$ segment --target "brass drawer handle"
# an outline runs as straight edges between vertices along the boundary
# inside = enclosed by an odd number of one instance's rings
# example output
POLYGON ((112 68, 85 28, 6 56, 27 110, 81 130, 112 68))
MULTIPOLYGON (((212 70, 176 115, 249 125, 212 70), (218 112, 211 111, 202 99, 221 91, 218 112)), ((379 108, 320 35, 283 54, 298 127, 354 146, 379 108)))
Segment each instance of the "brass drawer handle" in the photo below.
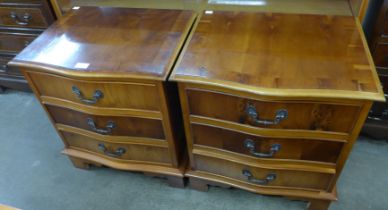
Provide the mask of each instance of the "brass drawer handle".
POLYGON ((30 23, 29 22, 32 18, 32 16, 28 13, 23 14, 21 17, 17 14, 15 13, 17 12, 12 12, 11 11, 10 16, 16 23, 17 24, 22 26, 26 26, 30 23))
POLYGON ((281 147, 280 144, 272 144, 268 153, 260 153, 255 151, 255 148, 256 146, 254 141, 250 139, 246 139, 244 142, 245 149, 246 147, 252 155, 256 157, 264 158, 268 158, 272 157, 279 151, 281 147))
POLYGON ((272 173, 270 173, 263 179, 258 179, 254 177, 253 176, 251 172, 248 169, 244 169, 243 168, 242 173, 246 178, 247 176, 248 181, 255 184, 264 185, 268 185, 268 183, 275 180, 276 178, 276 174, 272 173))
POLYGON ((112 157, 120 157, 126 152, 125 148, 121 148, 121 147, 116 149, 116 151, 109 151, 103 143, 99 143, 98 146, 99 150, 103 152, 104 152, 105 155, 112 157))
POLYGON ((94 94, 92 99, 88 99, 84 98, 83 94, 78 87, 74 86, 72 86, 72 92, 77 95, 77 96, 80 100, 82 102, 86 104, 95 104, 104 96, 102 91, 98 90, 95 90, 94 94))
POLYGON ((87 123, 91 129, 97 133, 104 135, 107 135, 112 133, 112 129, 116 127, 116 124, 112 121, 108 121, 105 127, 106 127, 105 129, 101 128, 97 128, 95 123, 93 119, 91 118, 87 118, 87 123))
POLYGON ((267 120, 259 119, 259 115, 254 105, 252 104, 247 104, 246 109, 246 114, 248 115, 249 119, 253 121, 255 124, 260 125, 276 125, 280 123, 282 121, 288 118, 288 111, 284 109, 277 110, 276 112, 275 119, 273 120, 267 120))

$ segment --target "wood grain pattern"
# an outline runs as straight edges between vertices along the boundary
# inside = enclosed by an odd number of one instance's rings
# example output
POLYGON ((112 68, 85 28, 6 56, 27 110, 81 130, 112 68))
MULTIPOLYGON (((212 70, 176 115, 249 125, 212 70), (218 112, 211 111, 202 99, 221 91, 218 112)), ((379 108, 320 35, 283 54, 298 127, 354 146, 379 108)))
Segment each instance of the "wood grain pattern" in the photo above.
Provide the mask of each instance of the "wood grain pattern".
POLYGON ((182 140, 176 120, 172 119, 179 111, 179 105, 171 105, 172 99, 177 93, 170 95, 168 85, 164 82, 195 18, 195 14, 189 11, 83 7, 79 10, 69 13, 49 29, 32 44, 21 55, 10 62, 10 66, 18 67, 26 77, 33 90, 58 132, 65 146, 63 153, 70 156, 75 166, 102 165, 118 169, 163 174, 172 186, 181 187, 184 183, 183 174, 187 159, 184 155, 184 144, 177 142, 182 140), (102 92, 98 100, 92 100, 97 90, 102 92), (78 63, 87 67, 81 68, 73 65, 78 63), (108 127, 110 121, 116 125, 108 127), (76 86, 80 91, 73 91, 76 86))
MULTIPOLYGON (((246 177, 242 175, 242 170, 246 169, 250 171, 254 177, 257 177, 257 179, 262 179, 271 173, 276 174, 276 179, 273 181, 264 186, 288 187, 326 190, 330 182, 332 175, 328 174, 321 174, 317 173, 305 172, 274 170, 269 170, 261 168, 255 168, 236 163, 230 162, 224 160, 218 159, 199 156, 195 155, 194 157, 197 164, 195 170, 207 172, 224 176, 228 177, 245 182, 249 182, 246 177)), ((255 185, 254 183, 251 184, 255 185)))
POLYGON ((354 18, 339 16, 305 15, 266 13, 228 12, 215 11, 212 15, 203 14, 192 34, 189 42, 185 47, 171 78, 172 80, 217 85, 215 86, 227 85, 231 88, 266 95, 276 94, 287 97, 291 96, 330 97, 335 93, 335 97, 383 100, 382 91, 378 83, 374 66, 369 58, 366 44, 354 18))
POLYGON ((52 71, 61 70, 68 70, 69 75, 71 70, 77 73, 83 73, 90 76, 94 74, 108 77, 145 78, 159 80, 165 80, 190 27, 189 23, 193 21, 195 17, 192 11, 136 9, 124 8, 92 7, 82 7, 78 10, 73 10, 42 34, 34 43, 15 58, 11 63, 29 67, 29 62, 36 65, 53 67, 52 71), (88 63, 87 68, 78 68, 76 63, 88 63), (65 45, 67 50, 62 50, 65 45))
POLYGON ((194 186, 200 189, 207 189, 206 185, 214 183, 236 187, 258 193, 289 196, 311 201, 310 209, 327 209, 331 201, 336 200, 335 186, 373 100, 384 100, 382 89, 359 22, 352 17, 313 15, 300 15, 265 13, 231 12, 216 11, 203 15, 198 19, 169 80, 178 82, 190 159, 190 167, 185 175, 195 180, 194 186), (269 145, 279 141, 285 144, 285 153, 276 153, 273 159, 253 157, 242 144, 248 137, 256 144, 255 149, 260 152, 268 151, 269 145), (288 110, 288 117, 275 125, 256 126, 258 122, 247 116, 246 109, 248 103, 255 108, 260 119, 273 120, 277 110, 284 109, 288 110), (273 182, 264 187, 253 183, 242 174, 242 169, 249 169, 252 177, 262 180, 272 173, 280 173, 279 183, 273 182), (312 153, 303 157, 303 149, 312 153))
POLYGON ((93 105, 87 104, 85 105, 94 106, 112 108, 142 109, 147 110, 160 110, 159 103, 160 99, 155 84, 145 83, 133 83, 129 82, 125 83, 116 82, 108 80, 104 81, 91 81, 91 82, 83 80, 67 78, 49 74, 33 72, 30 76, 33 82, 36 86, 41 96, 48 96, 83 104, 80 100, 77 95, 72 92, 72 87, 75 86, 80 90, 85 98, 90 99, 96 90, 100 90, 103 94, 103 98, 97 101, 97 103, 93 105), (142 97, 145 95, 150 97, 142 97), (127 97, 129 95, 132 97, 127 97))
POLYGON ((185 174, 190 180, 193 178, 200 180, 204 184, 208 184, 219 183, 222 185, 226 185, 246 190, 255 193, 260 193, 260 194, 281 196, 296 197, 301 199, 312 198, 323 200, 328 200, 333 201, 337 200, 337 195, 332 193, 328 193, 323 191, 308 189, 281 188, 261 187, 227 177, 206 172, 189 170, 185 174))
POLYGON ((107 135, 120 136, 147 137, 161 140, 165 140, 165 135, 163 129, 162 121, 150 119, 133 117, 125 117, 107 116, 91 115, 80 112, 78 112, 65 108, 58 107, 54 106, 46 106, 48 111, 50 112, 53 117, 55 123, 62 124, 95 132, 92 127, 88 123, 88 118, 92 119, 97 129, 106 129, 107 124, 111 121, 115 124, 115 127, 111 129, 111 133, 107 135))
POLYGON ((338 157, 342 147, 342 143, 337 142, 333 142, 304 139, 299 139, 265 138, 240 132, 223 129, 207 126, 192 124, 191 127, 193 131, 193 140, 194 145, 202 145, 230 151, 246 155, 251 157, 255 157, 248 148, 245 147, 244 142, 248 139, 255 143, 255 152, 264 153, 270 153, 271 145, 279 144, 281 149, 272 156, 267 159, 281 159, 302 160, 328 162, 335 163, 338 157))
POLYGON ((320 104, 316 102, 289 101, 285 103, 281 101, 258 101, 227 94, 206 91, 194 90, 187 90, 190 114, 196 116, 201 116, 229 121, 236 123, 246 124, 256 127, 263 127, 281 129, 310 130, 342 132, 346 133, 350 132, 353 126, 361 107, 336 104, 335 105, 324 103, 320 104), (247 105, 253 105, 256 109, 259 119, 273 120, 277 111, 283 109, 288 111, 288 118, 282 121, 277 125, 255 125, 246 112, 247 105), (198 103, 198 101, 206 101, 206 103, 198 103))
POLYGON ((157 139, 143 137, 123 136, 102 135, 92 131, 85 130, 81 128, 78 128, 62 124, 55 124, 55 128, 62 132, 74 133, 82 135, 87 136, 96 140, 107 142, 116 143, 121 143, 128 144, 126 143, 158 147, 168 148, 168 146, 167 141, 161 141, 157 139))
POLYGON ((111 158, 121 160, 141 161, 150 162, 161 163, 171 165, 171 160, 168 153, 167 148, 155 147, 138 145, 118 143, 113 143, 109 142, 99 141, 89 137, 73 133, 66 132, 62 132, 62 133, 70 148, 85 151, 91 152, 97 154, 106 158, 111 158), (108 152, 114 152, 118 149, 121 148, 125 149, 125 153, 120 156, 116 157, 112 157, 105 154, 99 148, 99 144, 104 144, 108 152))
MULTIPOLYGON (((232 162, 241 163, 239 164, 247 165, 258 168, 262 168, 278 170, 289 170, 298 171, 313 172, 329 174, 336 174, 336 164, 330 163, 317 162, 305 161, 281 160, 267 159, 259 159, 252 157, 239 154, 233 152, 225 151, 221 151, 217 149, 209 147, 197 145, 193 146, 192 154, 202 156, 220 159, 232 162)), ((196 168, 196 164, 190 166, 193 168, 196 168)))

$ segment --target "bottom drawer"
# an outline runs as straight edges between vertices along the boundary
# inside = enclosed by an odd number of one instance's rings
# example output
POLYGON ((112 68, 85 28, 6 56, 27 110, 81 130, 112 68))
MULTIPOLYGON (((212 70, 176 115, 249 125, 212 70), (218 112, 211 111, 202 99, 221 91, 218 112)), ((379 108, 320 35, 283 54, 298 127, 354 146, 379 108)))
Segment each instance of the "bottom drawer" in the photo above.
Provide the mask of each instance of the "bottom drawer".
POLYGON ((169 154, 168 148, 140 145, 135 144, 113 143, 100 141, 83 135, 67 132, 62 131, 62 134, 68 144, 70 148, 86 150, 103 156, 121 160, 143 161, 148 162, 162 163, 171 164, 171 160, 169 154))
POLYGON ((275 169, 268 169, 249 166, 225 160, 216 158, 200 156, 201 155, 194 155, 195 165, 195 170, 207 172, 231 178, 240 181, 253 184, 259 186, 284 187, 293 188, 302 188, 318 190, 326 190, 334 174, 327 174, 323 173, 299 171, 275 169))

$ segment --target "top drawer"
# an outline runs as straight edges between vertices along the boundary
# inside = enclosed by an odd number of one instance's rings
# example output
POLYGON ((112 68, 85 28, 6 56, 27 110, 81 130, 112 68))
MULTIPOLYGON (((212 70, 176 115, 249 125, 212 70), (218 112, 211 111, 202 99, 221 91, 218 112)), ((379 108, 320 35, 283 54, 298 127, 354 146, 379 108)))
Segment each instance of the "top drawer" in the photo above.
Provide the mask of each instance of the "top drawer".
POLYGON ((360 111, 360 107, 349 105, 327 104, 319 102, 285 101, 260 101, 212 92, 187 89, 187 92, 190 114, 200 116, 233 122, 234 123, 245 124, 250 126, 280 129, 310 130, 340 132, 349 133, 352 129, 360 111))
POLYGON ((47 96, 90 106, 104 107, 109 108, 134 109, 149 110, 160 111, 159 104, 160 103, 157 86, 153 84, 132 83, 101 81, 85 81, 72 79, 45 73, 27 72, 28 76, 32 81, 37 89, 40 96, 47 96))
POLYGON ((41 8, 24 8, 4 7, 0 7, 0 26, 12 27, 33 28, 47 28, 49 25, 50 20, 47 20, 43 14, 43 12, 41 8))

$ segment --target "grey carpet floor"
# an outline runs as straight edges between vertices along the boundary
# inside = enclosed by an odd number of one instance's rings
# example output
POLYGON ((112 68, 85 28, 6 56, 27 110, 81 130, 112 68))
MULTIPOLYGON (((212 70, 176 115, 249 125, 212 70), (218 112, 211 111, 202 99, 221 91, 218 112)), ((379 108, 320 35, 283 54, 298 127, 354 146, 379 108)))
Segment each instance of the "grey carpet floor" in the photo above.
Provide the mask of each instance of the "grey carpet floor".
MULTIPOLYGON (((246 209, 281 210, 304 209, 306 203, 299 201, 291 201, 281 197, 269 196, 263 196, 236 189, 226 189, 215 187, 210 188, 209 192, 199 192, 188 188, 182 189, 171 188, 163 179, 146 177, 140 173, 136 173, 114 170, 106 168, 93 168, 89 170, 83 170, 74 168, 66 156, 60 154, 62 143, 38 102, 32 94, 14 91, 7 91, 0 95, 0 203, 24 209, 38 210, 69 209, 73 210, 104 209, 151 209, 188 210, 201 209, 224 210, 246 209)), ((356 210, 383 210, 388 209, 388 142, 383 140, 372 140, 364 137, 360 137, 353 150, 338 184, 339 201, 332 204, 330 209, 335 210, 351 209, 356 210)))

